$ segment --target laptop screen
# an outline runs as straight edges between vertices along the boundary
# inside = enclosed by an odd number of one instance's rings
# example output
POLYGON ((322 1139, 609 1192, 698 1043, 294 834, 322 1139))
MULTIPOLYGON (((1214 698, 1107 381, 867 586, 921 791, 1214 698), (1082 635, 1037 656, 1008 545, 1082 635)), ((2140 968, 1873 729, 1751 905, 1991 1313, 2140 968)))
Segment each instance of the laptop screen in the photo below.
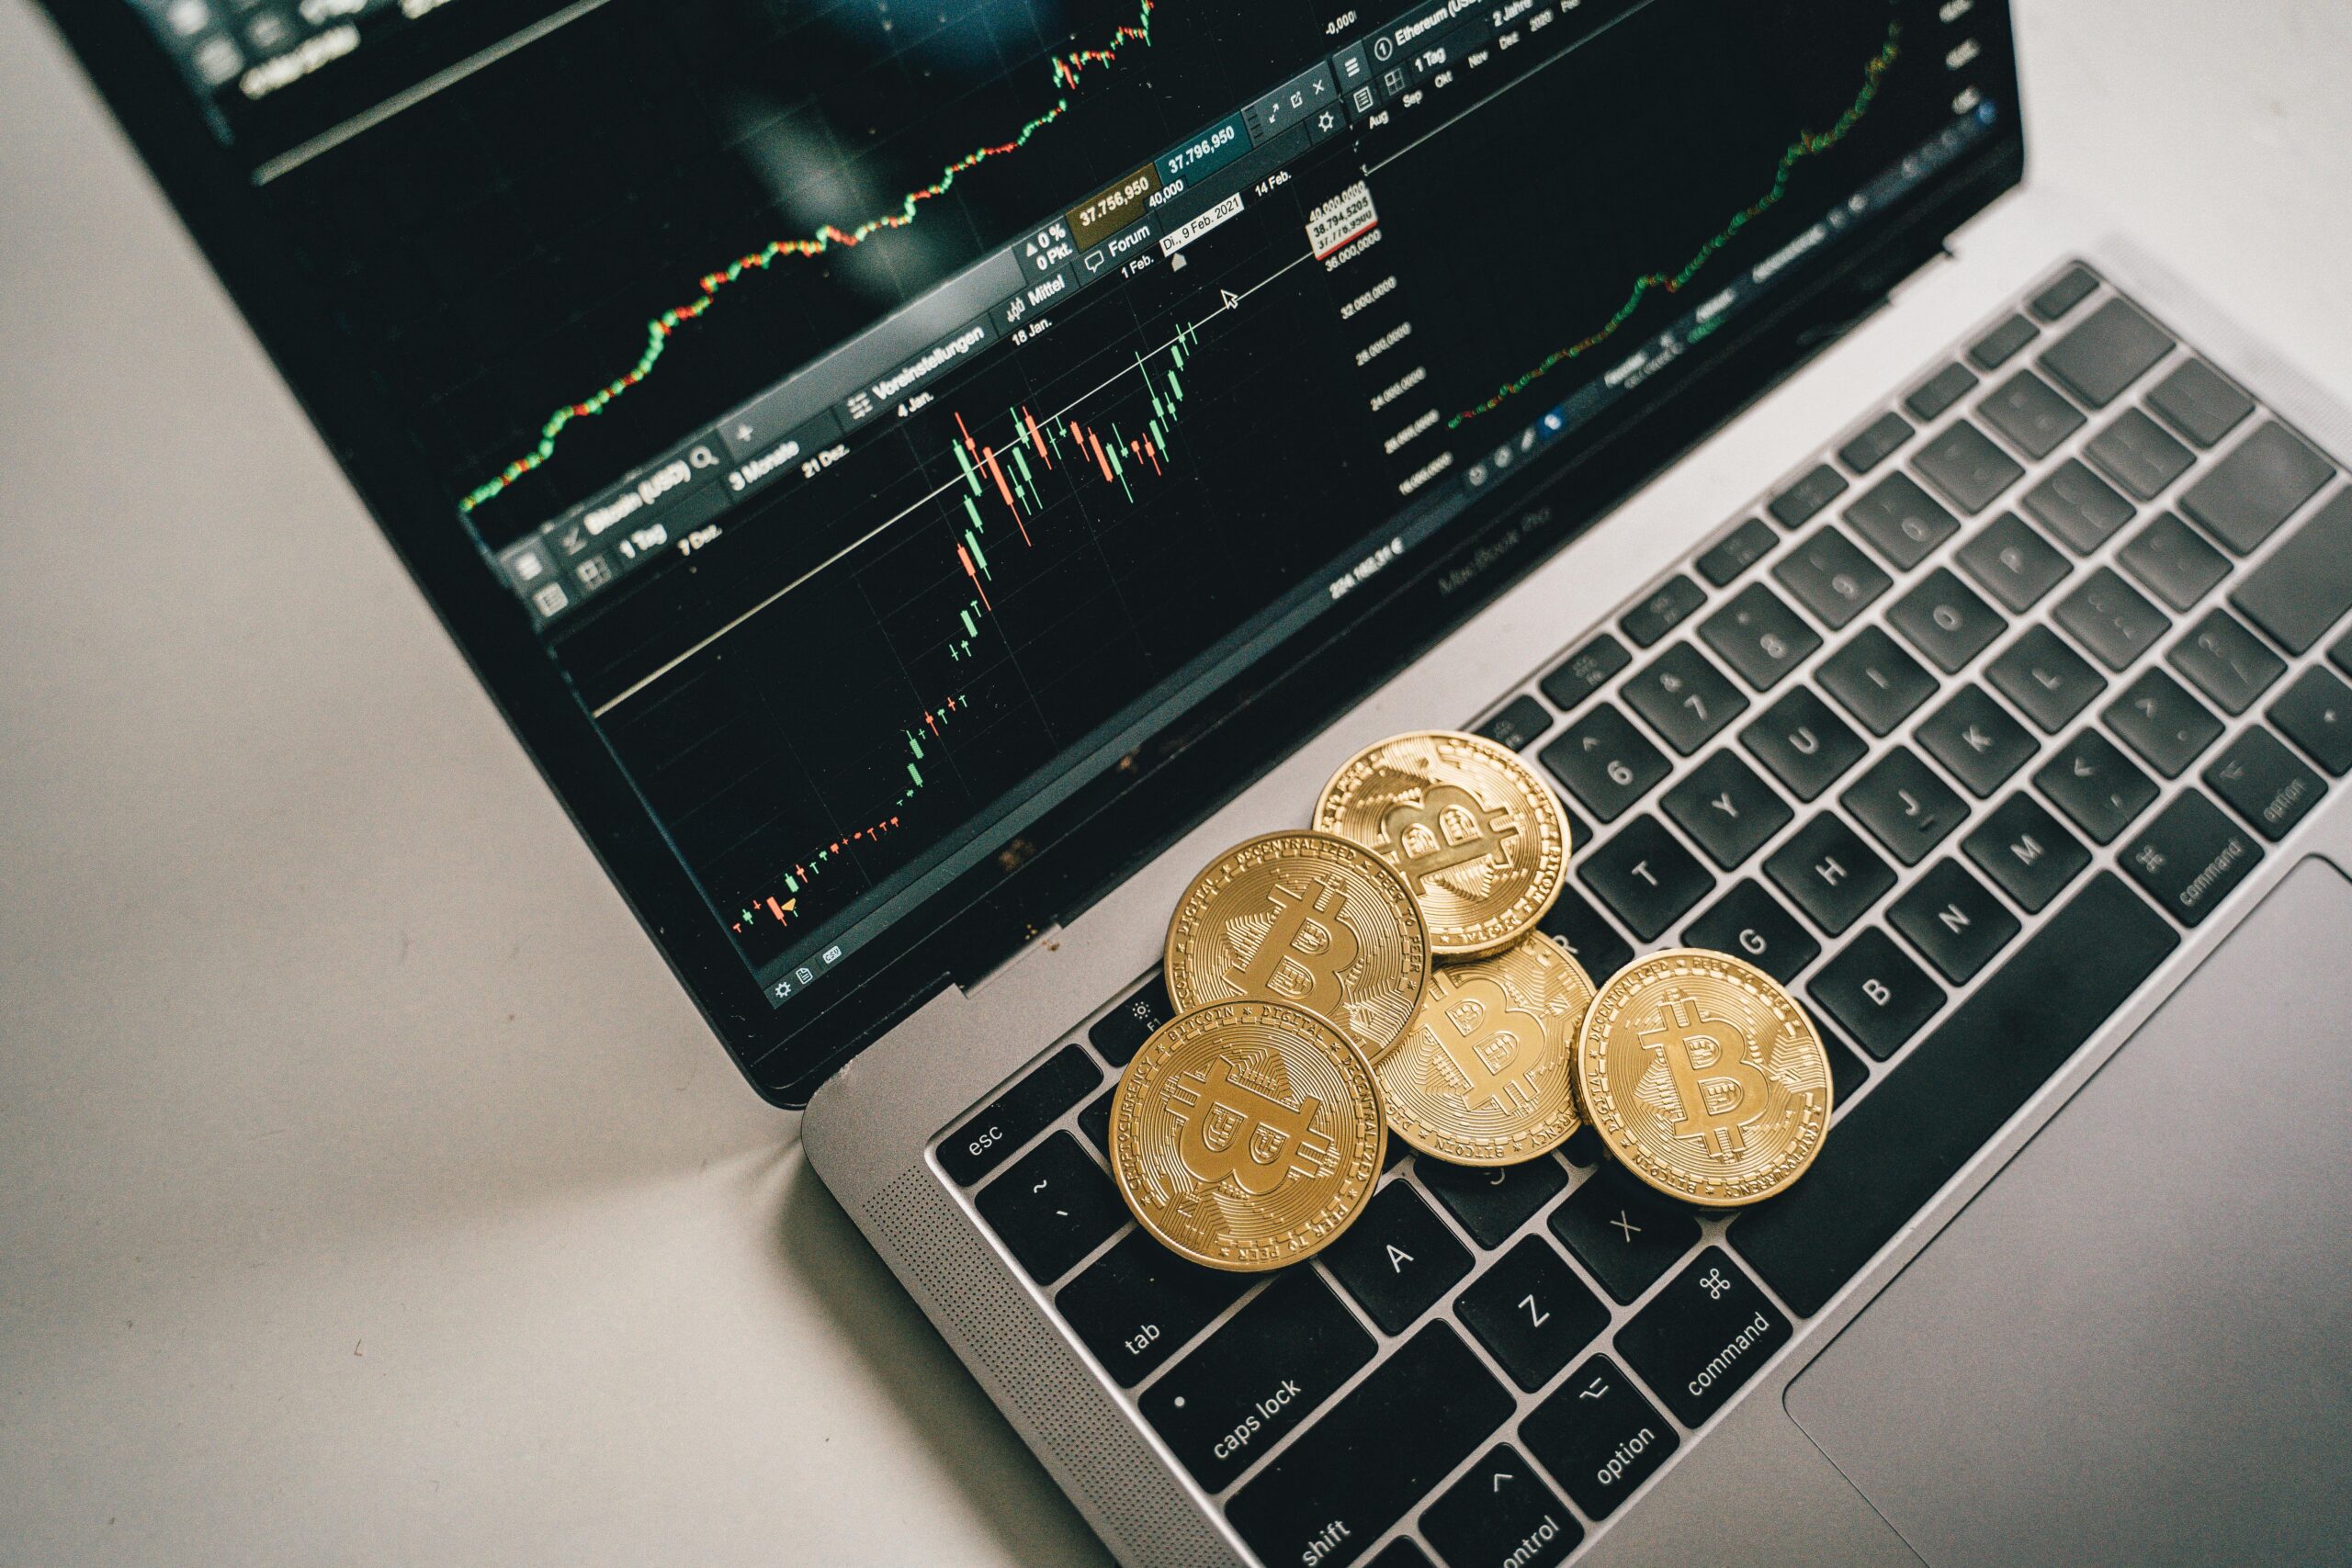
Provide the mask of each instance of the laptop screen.
POLYGON ((1570 463, 2013 128, 2006 16, 1974 0, 1435 0, 1392 16, 1317 0, 121 0, 142 18, 255 202, 288 282, 321 306, 336 361, 384 421, 328 434, 421 479, 437 502, 396 531, 407 551, 462 550, 496 607, 445 611, 463 641, 491 615, 525 637, 699 904, 699 932, 649 919, 716 1013, 774 1010, 773 1042, 1053 845, 1267 670, 1300 659, 1570 463))

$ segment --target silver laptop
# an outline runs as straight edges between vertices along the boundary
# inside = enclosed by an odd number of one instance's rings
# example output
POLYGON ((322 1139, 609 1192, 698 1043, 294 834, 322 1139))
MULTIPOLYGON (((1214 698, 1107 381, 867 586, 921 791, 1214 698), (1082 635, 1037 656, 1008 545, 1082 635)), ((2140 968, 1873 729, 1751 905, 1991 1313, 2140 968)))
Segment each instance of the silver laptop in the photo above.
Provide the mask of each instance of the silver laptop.
POLYGON ((434 605, 755 1092, 797 1106, 813 1166, 1111 1549, 1128 1564, 2342 1562, 2352 1532, 2347 1208, 2352 842, 2352 417, 2142 254, 2026 188, 2012 38, 1999 0, 1433 0, 1396 16, 1288 0, 106 0, 53 13, 434 605), (1332 766, 1385 732, 1473 728, 1532 759, 1571 810, 1575 871, 1545 928, 1597 977, 1669 942, 1743 952, 1800 995, 1831 1040, 1838 1117, 1819 1161, 1789 1194, 1726 1219, 1661 1201, 1577 1139, 1558 1157, 1479 1173, 1397 1151, 1363 1217, 1316 1261, 1265 1277, 1193 1269, 1129 1224, 1103 1163, 1112 1085, 1170 1007, 1155 965, 1177 891, 1232 840, 1303 820, 1332 766))

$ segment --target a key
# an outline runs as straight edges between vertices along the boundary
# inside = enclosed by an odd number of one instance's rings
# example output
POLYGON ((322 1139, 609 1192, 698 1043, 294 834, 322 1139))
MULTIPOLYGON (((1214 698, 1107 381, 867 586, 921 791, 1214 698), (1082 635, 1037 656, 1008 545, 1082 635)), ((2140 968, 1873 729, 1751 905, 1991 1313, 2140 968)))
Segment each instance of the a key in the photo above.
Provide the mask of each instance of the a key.
POLYGON ((1944 1003, 1946 994, 1880 930, 1875 927, 1866 929, 1815 974, 1807 989, 1815 1001, 1875 1058, 1883 1062, 1908 1041, 1944 1003))
POLYGON ((1849 527, 1898 570, 1908 570, 1960 528, 1957 520, 1906 474, 1897 470, 1880 481, 1842 513, 1849 527))
POLYGON ((2097 843, 2109 843, 2153 801, 2158 793, 2156 784, 2098 730, 2086 728, 2069 740, 2034 777, 2035 785, 2097 843))
POLYGON ((1770 499, 1768 509, 1783 528, 1792 529, 1806 522, 1848 487, 1846 479, 1828 465, 1818 465, 1770 499))
POLYGON ((2078 654, 2046 626, 2030 626, 1987 666, 1986 674, 1991 682, 2044 732, 2054 735, 2070 723, 2106 689, 2106 681, 2078 654))
POLYGON ((1110 1126, 1115 1094, 1115 1088, 1100 1095, 1080 1114, 1079 1122, 1080 1132, 1107 1161, 1110 1155, 1110 1126))
POLYGON ((1398 1334, 1470 1270, 1472 1257, 1410 1186, 1400 1180, 1382 1187, 1351 1226, 1321 1254, 1322 1261, 1385 1334, 1398 1334))
POLYGON ((1144 1416, 1205 1490, 1218 1491, 1304 1421, 1374 1354, 1375 1342, 1311 1269, 1284 1272, 1157 1382, 1140 1400, 1144 1416))
MULTIPOLYGON (((1561 945, 1574 957, 1597 987, 1604 984, 1633 957, 1633 949, 1575 888, 1564 886, 1554 905, 1538 922, 1538 929, 1561 945)), ((1574 847, 1579 855, 1588 847, 1580 842, 1574 847)))
POLYGON ((2178 499, 2181 512, 2241 557, 2253 551, 2334 474, 2332 464, 2277 421, 2266 421, 2195 481, 2178 499))
POLYGON ((1175 1011, 1162 976, 1154 976, 1090 1029, 1088 1039, 1099 1054, 1114 1067, 1124 1067, 1152 1032, 1174 1017, 1175 1011))
POLYGON ((1955 552, 1955 558, 1966 572, 2014 613, 2022 613, 2043 597, 2073 570, 2066 558, 2033 528, 2011 512, 1998 514, 1955 552))
POLYGON ((2030 369, 2017 371, 1977 404, 1977 415, 2031 459, 2045 457, 2086 422, 2081 412, 2030 369))
POLYGON ((1954 363, 1946 367, 1917 388, 1905 399, 1905 407, 1920 421, 1932 420, 1949 409, 1978 384, 1977 378, 1962 365, 1954 363))
POLYGON ((1937 690, 1934 679, 1882 628, 1865 626, 1817 668, 1817 682, 1875 735, 1884 736, 1901 724, 1937 690))
POLYGON ((2199 448, 2210 449, 2255 410, 2254 400, 2199 359, 2190 357, 2160 380, 2147 394, 2148 404, 2162 418, 2199 448))
POLYGON ((2314 667, 2297 678, 2267 710, 2268 719, 2332 776, 2340 777, 2352 769, 2352 690, 2324 667, 2314 667))
POLYGON ((1430 1323, 1331 1406, 1227 1503, 1227 1517, 1261 1562, 1336 1568, 1352 1562, 1511 1416, 1515 1402, 1450 1324, 1430 1323))
POLYGON ((1991 370, 2004 365, 2038 335, 2038 329, 2023 316, 2013 313, 1969 347, 1969 355, 1981 368, 1991 370))
POLYGON ((1902 446, 1913 433, 1913 426, 1898 413, 1891 411, 1882 414, 1839 447, 1838 455, 1840 461, 1858 474, 1868 472, 1902 446))
POLYGON ((2352 606, 2352 490, 2344 490, 2323 505, 2233 591, 2230 601, 2243 615, 2291 652, 2301 654, 2316 644, 2352 606))
POLYGON ((1072 1134, 1061 1131, 1050 1136, 979 1192, 975 1201, 979 1213, 1033 1279, 1049 1285, 1125 1224, 1128 1214, 1109 1176, 1084 1151, 1072 1134))
POLYGON ((1877 761, 1839 796, 1842 804, 1879 842, 1906 866, 1916 864, 1961 825, 1968 813, 1966 804, 1907 747, 1897 747, 1877 761))
POLYGON ((1538 1476, 1532 1465, 1507 1443, 1487 1453, 1422 1514, 1419 1528, 1448 1568, 1487 1568, 1488 1564, 1510 1563, 1515 1568, 1554 1568, 1582 1540, 1582 1528, 1564 1504, 1538 1476))
POLYGON ((1102 1080, 1102 1073, 1080 1047, 1069 1044, 967 1121, 938 1145, 938 1161, 950 1179, 967 1188, 1001 1165, 1027 1142, 1102 1080))
POLYGON ((1611 1161, 1603 1161, 1550 1216, 1550 1228, 1614 1299, 1623 1304, 1634 1300, 1700 1240, 1700 1226, 1688 1212, 1641 1183, 1611 1161))
POLYGON ((1540 1235, 1525 1236, 1456 1299, 1455 1317, 1475 1335, 1511 1379, 1529 1393, 1541 1388, 1608 1325, 1609 1310, 1540 1235))
POLYGON ((1859 761, 1867 748, 1859 736, 1806 686, 1792 688, 1740 733, 1741 744, 1802 800, 1813 800, 1859 761))
POLYGON ((1606 1356, 1596 1356, 1577 1368, 1558 1390, 1523 1418, 1519 1434, 1532 1454, 1563 1483, 1575 1503, 1595 1520, 1605 1519, 1677 1450, 1679 1437, 1619 1367, 1606 1356))
POLYGON ((1963 849, 1973 862, 2027 910, 2039 913, 2090 863, 2090 852, 2037 801, 2021 791, 2004 801, 1963 840, 1963 849))
POLYGON ((2285 672, 2286 663, 2224 610, 2214 609, 2202 617, 2169 652, 2169 660, 2222 711, 2233 716, 2242 714, 2285 672))
POLYGON ((2078 399, 2094 409, 2103 409, 2172 349, 2175 340, 2128 300, 2112 297, 2041 354, 2040 365, 2078 399))
POLYGON ((2151 501, 2192 464, 2194 454, 2138 409, 2127 409, 2086 445, 2086 456, 2116 484, 2143 502, 2151 501))
POLYGON ((1747 698, 1690 643, 1679 641, 1626 681, 1620 692, 1624 701, 1682 756, 1693 753, 1748 707, 1747 698))
POLYGON ((1664 755, 1636 730, 1618 708, 1605 703, 1581 717, 1540 754, 1541 759, 1574 796, 1601 823, 1612 822, 1671 770, 1664 755))
POLYGON ((2002 618, 1948 569, 1939 566, 1890 607, 1886 619, 1917 649, 1948 673, 1957 673, 2004 629, 2002 618))
POLYGON ((1678 574, 1660 584, 1641 603, 1620 618, 1620 629, 1640 648, 1651 648, 1704 603, 1704 592, 1686 576, 1678 574))
POLYGON ((2323 797, 2325 783, 2267 730, 2257 726, 2249 728, 2228 745, 2202 773, 2202 781, 2267 839, 2276 843, 2295 827, 2323 797))
POLYGON ((1964 418, 1953 422, 1916 451, 1912 461, 1921 476, 1965 514, 1974 515, 2024 475, 2022 467, 1964 418))
POLYGON ((1581 857, 1577 870, 1584 881, 1640 940, 1647 942, 1663 932, 1713 888, 1713 878, 1654 817, 1644 815, 1634 818, 1599 849, 1581 857))
POLYGON ((1962 686, 1914 731, 1921 746, 1980 798, 1989 798, 2033 753, 2037 747, 2030 733, 1978 686, 1962 686))
POLYGON ((1822 929, 1833 936, 1842 934, 1895 883, 1895 874, 1836 815, 1825 811, 1803 827, 1765 861, 1766 874, 1822 929))
POLYGON ((1888 922, 1951 984, 1964 984, 1987 964, 2021 930, 2019 922, 1985 886, 1950 858, 1939 861, 1889 907, 1888 922))
POLYGON ((2169 628, 2169 621, 2109 568, 2100 567, 2056 604, 2055 619, 2111 670, 2121 671, 2149 649, 2169 628))
POLYGON ((1804 1177, 1785 1192, 1734 1219, 1729 1243, 1784 1302, 1799 1314, 1815 1314, 1890 1241, 2035 1090, 2096 1033, 2178 944, 2178 935, 2114 874, 2101 872, 2009 955, 1979 987, 1843 1116, 1804 1177))
POLYGON ((1249 1276, 1210 1269, 1187 1261, 1140 1230, 1132 1231, 1056 1294, 1056 1307, 1119 1385, 1131 1388, 1181 1350, 1202 1328, 1239 1297, 1251 1282, 1249 1276))
POLYGON ((1631 662, 1631 655, 1621 642, 1611 633, 1600 632, 1544 676, 1538 684, 1545 696, 1563 712, 1570 712, 1631 662))
POLYGON ((2074 265, 2030 301, 2030 310, 2043 321, 2052 321, 2064 316, 2096 288, 2097 283, 2093 275, 2081 265, 2074 265))
POLYGON ((2116 558, 2133 577, 2176 610, 2187 611, 2231 570, 2225 557, 2171 513, 2161 513, 2119 548, 2116 558))
POLYGON ((1792 1335, 1788 1321, 1721 1247, 1710 1247, 1689 1264, 1615 1336, 1615 1349, 1686 1426, 1696 1427, 1722 1408, 1792 1335))
POLYGON ((2019 502, 2025 511, 2078 554, 2090 555, 2135 514, 2135 509, 2122 495, 2077 460, 2070 458, 2061 463, 2048 477, 2027 491, 2019 502))
POLYGON ((2190 928, 2200 924, 2257 864, 2265 854, 2258 842, 2235 826, 2199 791, 2189 787, 2133 834, 2119 850, 2118 862, 2163 908, 2190 928))
POLYGON ((1734 752, 1718 750, 1661 796, 1662 808, 1724 869, 1729 870, 1748 857, 1792 818, 1787 804, 1734 752))
POLYGON ((1739 955, 1786 985, 1820 952, 1819 944, 1794 917, 1753 879, 1743 879, 1688 926, 1683 933, 1685 945, 1739 955))
POLYGON ((1454 1165, 1424 1155, 1417 1162, 1415 1175, 1484 1250, 1502 1247, 1542 1206, 1567 1187, 1567 1174, 1558 1161, 1545 1156, 1506 1167, 1476 1168, 1454 1165))
POLYGON ((2165 671, 2151 668, 2103 710, 2102 717, 2140 756, 2165 778, 2177 777, 2222 734, 2222 724, 2165 671))
POLYGON ((1825 525, 1776 564, 1771 572, 1800 602, 1833 630, 1840 629, 1890 587, 1893 580, 1832 525, 1825 525))
POLYGON ((1520 750, 1541 738, 1550 728, 1551 715, 1534 697, 1522 694, 1476 728, 1476 733, 1511 750, 1520 750))
POLYGON ((1701 574, 1718 589, 1725 587, 1754 563, 1777 547, 1779 537, 1758 518, 1747 519, 1724 538, 1696 558, 1694 564, 1701 574))
POLYGON ((1822 645, 1820 637, 1761 581, 1751 583, 1700 626, 1700 636, 1747 683, 1758 692, 1768 691, 1822 645))

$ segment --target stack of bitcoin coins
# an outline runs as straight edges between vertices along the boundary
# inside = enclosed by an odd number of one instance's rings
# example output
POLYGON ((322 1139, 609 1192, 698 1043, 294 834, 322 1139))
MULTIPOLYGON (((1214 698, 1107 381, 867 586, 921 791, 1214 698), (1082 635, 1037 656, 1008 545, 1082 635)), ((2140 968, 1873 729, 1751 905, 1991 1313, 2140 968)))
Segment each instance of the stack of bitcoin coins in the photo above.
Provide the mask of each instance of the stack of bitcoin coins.
POLYGON ((1122 1076, 1112 1108, 1111 1160, 1120 1190, 1143 1228, 1184 1258, 1224 1270, 1267 1270, 1310 1256, 1340 1235, 1370 1201, 1393 1134, 1420 1154, 1460 1165, 1499 1168, 1543 1156, 1590 1123, 1608 1152, 1651 1187, 1697 1205, 1724 1208, 1760 1201, 1796 1180, 1818 1150, 1829 1121, 1828 1056, 1804 1010, 1769 976, 1728 954, 1678 949, 1640 957, 1598 989, 1568 951, 1537 928, 1565 884, 1572 850, 1566 814, 1544 780, 1513 751, 1473 734, 1408 733, 1368 748, 1341 767, 1323 790, 1309 829, 1264 835, 1230 849, 1196 877, 1180 900, 1166 938, 1165 981, 1178 1013, 1140 1048, 1122 1076))

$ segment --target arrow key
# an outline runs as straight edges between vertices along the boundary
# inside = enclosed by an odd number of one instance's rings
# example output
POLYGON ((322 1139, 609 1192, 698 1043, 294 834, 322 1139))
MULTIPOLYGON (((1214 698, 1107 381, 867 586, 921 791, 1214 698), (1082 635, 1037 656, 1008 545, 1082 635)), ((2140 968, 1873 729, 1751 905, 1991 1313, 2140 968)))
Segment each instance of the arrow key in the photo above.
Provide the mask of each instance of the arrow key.
POLYGON ((1420 1516, 1420 1531, 1449 1568, 1484 1568, 1487 1563, 1509 1562, 1520 1568, 1547 1568, 1563 1561, 1581 1540, 1583 1531, 1564 1502, 1538 1478, 1534 1467, 1508 1444, 1488 1452, 1420 1516))
POLYGON ((2332 775, 2340 776, 2352 770, 2352 690, 2326 669, 2315 667, 2304 672, 2282 693, 2267 712, 2272 722, 2332 775))
POLYGON ((2159 790, 2153 781, 2097 730, 2086 728, 2070 740, 2034 777, 2036 786, 2098 843, 2108 843, 2154 800, 2159 790))

